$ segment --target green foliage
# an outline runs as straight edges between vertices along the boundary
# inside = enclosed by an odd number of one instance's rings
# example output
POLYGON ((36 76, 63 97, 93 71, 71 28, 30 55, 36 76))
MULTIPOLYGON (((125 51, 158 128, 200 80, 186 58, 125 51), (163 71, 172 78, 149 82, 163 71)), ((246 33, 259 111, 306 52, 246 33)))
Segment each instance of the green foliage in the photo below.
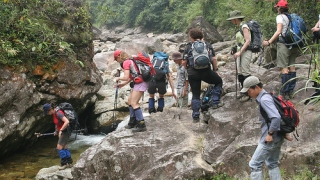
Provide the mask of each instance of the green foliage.
MULTIPOLYGON (((59 58, 64 57, 75 59, 75 54, 73 49, 74 45, 66 40, 69 34, 77 34, 85 31, 89 31, 91 26, 90 21, 90 17, 88 11, 82 7, 77 8, 67 6, 61 2, 56 0, 33 0, 29 1, 19 0, 11 1, 0 1, 0 64, 12 66, 16 66, 22 64, 32 68, 36 65, 44 65, 48 68, 48 65, 56 63, 59 58)), ((91 35, 86 35, 81 37, 81 43, 91 43, 91 35)))
MULTIPOLYGON (((270 38, 276 30, 276 24, 275 19, 277 14, 274 7, 277 0, 254 0, 250 1, 246 0, 155 0, 97 0, 86 0, 89 5, 93 23, 98 27, 106 26, 110 28, 119 25, 126 25, 129 27, 134 27, 141 26, 145 29, 157 32, 181 32, 185 30, 196 16, 204 16, 206 20, 220 29, 226 30, 232 36, 237 29, 231 22, 225 20, 228 18, 228 13, 234 10, 241 10, 242 14, 246 16, 245 21, 253 19, 258 21, 261 24, 264 37, 270 38)), ((320 7, 318 0, 298 1, 288 0, 290 7, 290 12, 299 14, 304 19, 309 27, 313 27, 318 19, 318 14, 320 7)))

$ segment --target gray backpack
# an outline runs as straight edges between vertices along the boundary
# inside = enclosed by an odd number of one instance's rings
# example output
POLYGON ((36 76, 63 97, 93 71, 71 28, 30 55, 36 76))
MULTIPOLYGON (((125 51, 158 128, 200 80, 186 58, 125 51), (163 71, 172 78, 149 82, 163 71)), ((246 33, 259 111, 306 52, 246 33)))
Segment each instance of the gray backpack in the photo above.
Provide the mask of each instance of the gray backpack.
POLYGON ((202 41, 199 40, 192 43, 191 51, 192 55, 189 63, 193 66, 194 69, 204 69, 210 67, 210 61, 209 54, 206 43, 202 41))

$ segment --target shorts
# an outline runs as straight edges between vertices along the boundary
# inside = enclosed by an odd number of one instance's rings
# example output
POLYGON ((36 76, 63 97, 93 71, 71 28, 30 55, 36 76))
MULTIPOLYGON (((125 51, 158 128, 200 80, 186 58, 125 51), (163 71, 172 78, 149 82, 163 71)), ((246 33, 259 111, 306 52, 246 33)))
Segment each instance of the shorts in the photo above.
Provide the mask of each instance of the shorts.
POLYGON ((70 134, 68 131, 66 132, 62 132, 61 136, 58 141, 58 144, 63 146, 67 144, 69 140, 70 134))
POLYGON ((290 66, 294 66, 295 64, 295 60, 299 54, 300 53, 299 48, 295 47, 293 47, 290 49, 286 47, 283 43, 279 42, 277 44, 277 59, 276 61, 277 67, 284 68, 286 68, 290 66))
POLYGON ((141 92, 141 91, 144 92, 148 89, 148 83, 144 82, 138 84, 134 84, 133 90, 141 92))
POLYGON ((167 90, 166 91, 167 82, 165 81, 151 81, 149 82, 148 93, 150 94, 154 94, 158 92, 158 93, 162 95, 166 94, 167 90))

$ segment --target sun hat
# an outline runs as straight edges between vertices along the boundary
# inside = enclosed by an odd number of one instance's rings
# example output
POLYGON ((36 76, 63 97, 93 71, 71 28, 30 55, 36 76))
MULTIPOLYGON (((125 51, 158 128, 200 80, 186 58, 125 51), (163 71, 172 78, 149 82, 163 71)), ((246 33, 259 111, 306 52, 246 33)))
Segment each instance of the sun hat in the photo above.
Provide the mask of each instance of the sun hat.
POLYGON ((285 0, 282 0, 278 1, 278 3, 273 7, 279 7, 283 8, 288 9, 288 2, 285 0))
POLYGON ((229 13, 229 18, 227 20, 229 21, 235 19, 243 18, 246 16, 241 15, 241 12, 237 10, 233 11, 229 13))
POLYGON ((114 60, 116 60, 116 58, 120 55, 122 51, 121 50, 118 50, 114 51, 114 60))
POLYGON ((256 85, 260 83, 260 80, 255 76, 251 76, 247 78, 246 78, 243 84, 243 87, 240 92, 242 93, 246 93, 249 89, 251 87, 256 85))
POLYGON ((43 105, 43 115, 46 115, 47 113, 52 107, 50 103, 47 103, 43 105))
POLYGON ((178 60, 182 59, 182 56, 180 52, 175 52, 171 55, 171 59, 174 60, 178 60))

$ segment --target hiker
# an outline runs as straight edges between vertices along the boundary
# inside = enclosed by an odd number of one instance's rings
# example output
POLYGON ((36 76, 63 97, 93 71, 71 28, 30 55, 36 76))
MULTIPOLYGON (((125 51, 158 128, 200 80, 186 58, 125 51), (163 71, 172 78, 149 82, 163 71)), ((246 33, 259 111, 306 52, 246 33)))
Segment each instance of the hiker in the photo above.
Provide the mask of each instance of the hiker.
POLYGON ((313 41, 314 43, 318 43, 318 42, 320 38, 320 17, 319 15, 319 20, 318 21, 312 29, 311 27, 311 30, 313 34, 313 41))
POLYGON ((69 129, 69 121, 64 114, 64 112, 60 109, 56 107, 55 109, 50 103, 47 103, 43 105, 43 114, 52 116, 54 124, 55 124, 55 129, 54 136, 58 135, 59 140, 57 144, 57 148, 56 148, 61 159, 60 164, 61 162, 61 167, 60 165, 59 170, 62 170, 67 168, 71 168, 73 160, 72 160, 70 151, 67 148, 67 143, 68 143, 71 132, 69 129))
POLYGON ((191 87, 192 93, 191 107, 193 111, 192 114, 193 122, 195 123, 199 122, 200 114, 201 100, 200 102, 201 86, 201 80, 209 84, 214 84, 214 90, 211 102, 211 108, 216 109, 223 106, 223 103, 220 98, 222 91, 222 80, 220 76, 216 73, 217 67, 217 63, 215 55, 213 48, 210 44, 203 41, 203 34, 201 30, 197 28, 193 28, 189 30, 189 37, 191 41, 187 44, 183 54, 183 63, 187 69, 188 75, 188 79, 191 87), (200 60, 205 60, 205 58, 201 59, 199 57, 203 57, 208 56, 208 64, 203 65, 203 66, 199 64, 194 60, 198 57, 199 61, 200 60), (197 54, 197 49, 203 46, 205 49, 200 52, 206 54, 197 54))
MULTIPOLYGON (((236 36, 236 48, 233 48, 232 52, 231 52, 236 60, 236 62, 238 73, 238 81, 240 82, 241 86, 242 87, 243 87, 243 83, 245 79, 249 77, 251 75, 250 68, 250 64, 252 57, 252 51, 247 48, 249 47, 251 40, 251 35, 250 30, 248 26, 243 20, 245 16, 242 16, 240 11, 236 10, 230 13, 230 17, 227 20, 232 22, 235 25, 240 27, 243 33, 243 34, 239 31, 238 30, 235 36, 236 36)), ((241 102, 245 102, 251 99, 250 98, 247 94, 240 93, 237 97, 240 101, 241 102)))
POLYGON ((266 118, 265 120, 260 112, 260 106, 258 111, 259 113, 259 120, 261 124, 261 136, 257 147, 249 163, 251 170, 250 178, 253 180, 263 180, 262 168, 264 161, 269 169, 269 175, 271 180, 280 180, 281 178, 280 170, 278 164, 281 148, 284 138, 282 134, 278 132, 280 128, 281 117, 275 105, 272 97, 267 95, 263 96, 262 95, 267 92, 263 89, 263 85, 258 78, 254 76, 249 76, 244 82, 243 87, 241 90, 242 93, 247 93, 251 98, 255 98, 257 103, 263 108, 271 120, 271 124, 268 124, 266 118))
POLYGON ((183 65, 182 64, 182 56, 180 52, 174 52, 171 57, 171 58, 178 66, 177 73, 177 77, 176 86, 178 98, 178 106, 181 107, 187 107, 188 105, 188 100, 189 86, 188 75, 187 71, 183 65))
POLYGON ((129 95, 128 100, 130 114, 130 118, 129 123, 124 127, 127 129, 132 129, 132 132, 139 132, 146 131, 146 127, 142 111, 140 107, 139 102, 144 93, 147 89, 148 87, 148 83, 143 81, 142 77, 141 76, 137 74, 138 70, 137 66, 135 64, 128 54, 125 52, 121 50, 116 50, 114 53, 114 60, 118 62, 121 66, 124 71, 124 75, 120 77, 115 77, 116 86, 118 86, 115 88, 121 88, 126 85, 130 83, 130 85, 132 88, 129 95), (121 81, 119 84, 117 82, 121 81))
POLYGON ((148 84, 149 102, 148 100, 149 106, 148 108, 149 114, 159 112, 163 112, 164 106, 165 108, 164 95, 165 95, 167 91, 167 87, 168 81, 172 91, 172 96, 176 99, 178 98, 177 97, 174 90, 174 83, 172 78, 172 74, 169 67, 168 56, 166 53, 162 52, 154 52, 154 57, 152 61, 156 72, 155 76, 152 78, 148 84), (155 107, 155 93, 156 93, 159 92, 158 105, 157 110, 155 107), (158 55, 159 60, 158 60, 154 58, 158 55), (160 65, 155 61, 159 61, 160 65), (165 64, 167 65, 163 66, 161 66, 165 64))
POLYGON ((278 14, 276 18, 277 28, 276 32, 273 35, 269 40, 263 40, 263 46, 268 46, 274 42, 278 39, 277 46, 277 67, 279 67, 281 72, 281 79, 282 85, 280 93, 285 99, 293 99, 293 91, 296 85, 296 79, 295 60, 299 53, 299 47, 291 46, 286 46, 284 43, 284 39, 282 36, 286 33, 290 21, 286 15, 289 9, 288 4, 285 0, 281 0, 273 7, 277 8, 278 14))

